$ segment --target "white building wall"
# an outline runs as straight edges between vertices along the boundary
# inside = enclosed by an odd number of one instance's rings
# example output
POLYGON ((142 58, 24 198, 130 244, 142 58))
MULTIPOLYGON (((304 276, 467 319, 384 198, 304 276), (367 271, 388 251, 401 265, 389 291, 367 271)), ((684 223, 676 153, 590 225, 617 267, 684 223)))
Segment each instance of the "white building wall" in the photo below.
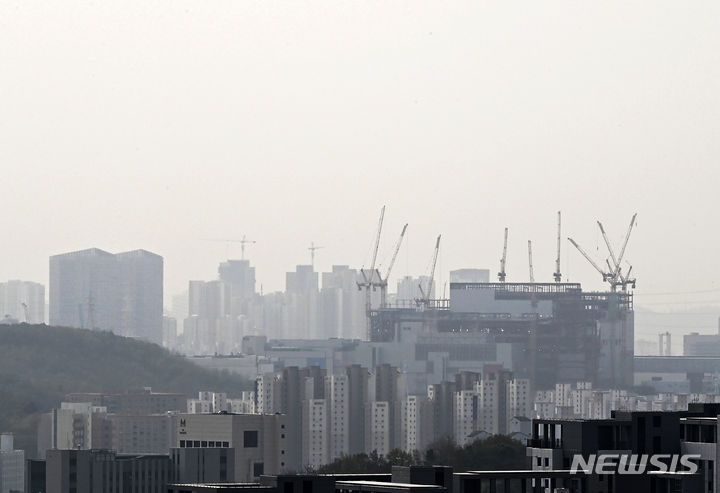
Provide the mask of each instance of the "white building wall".
POLYGON ((383 401, 368 402, 366 416, 366 453, 370 453, 374 451, 381 456, 385 456, 389 453, 390 437, 389 415, 390 411, 390 406, 388 402, 383 401))
POLYGON ((328 436, 326 424, 327 424, 327 404, 325 399, 311 399, 304 401, 303 420, 302 465, 317 468, 328 463, 328 436))
POLYGON ((327 427, 329 444, 328 449, 329 461, 333 460, 349 453, 349 384, 347 374, 330 375, 325 377, 325 395, 329 405, 327 427))
POLYGON ((478 407, 479 395, 477 391, 467 390, 455 392, 454 397, 455 401, 454 406, 454 413, 453 426, 455 442, 460 446, 464 446, 472 440, 470 436, 474 431, 477 431, 478 419, 478 407))
POLYGON ((477 430, 486 432, 492 435, 500 433, 499 426, 499 389, 497 380, 482 380, 476 384, 476 390, 478 394, 478 421, 477 430))

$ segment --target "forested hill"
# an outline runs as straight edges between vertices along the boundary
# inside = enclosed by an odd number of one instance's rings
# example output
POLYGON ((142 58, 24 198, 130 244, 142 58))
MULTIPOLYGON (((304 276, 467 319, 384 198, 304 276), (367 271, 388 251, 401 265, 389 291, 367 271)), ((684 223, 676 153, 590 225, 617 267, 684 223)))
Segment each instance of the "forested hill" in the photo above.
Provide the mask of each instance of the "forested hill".
POLYGON ((0 431, 15 432, 17 448, 25 448, 30 455, 35 451, 35 425, 39 414, 58 406, 68 392, 118 392, 149 387, 158 392, 181 392, 193 397, 200 390, 216 390, 234 396, 252 387, 249 381, 200 368, 181 356, 175 355, 154 344, 118 336, 105 332, 25 324, 12 325, 0 325, 0 431))

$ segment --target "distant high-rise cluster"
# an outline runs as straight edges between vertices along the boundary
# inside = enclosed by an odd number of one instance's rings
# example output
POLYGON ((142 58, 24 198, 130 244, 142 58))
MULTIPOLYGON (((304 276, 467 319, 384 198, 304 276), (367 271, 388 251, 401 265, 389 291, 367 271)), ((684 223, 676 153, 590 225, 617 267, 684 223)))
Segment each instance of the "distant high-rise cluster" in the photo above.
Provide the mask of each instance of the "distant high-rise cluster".
POLYGON ((243 336, 259 334, 286 339, 322 339, 340 337, 354 339, 364 337, 367 320, 364 303, 364 295, 358 288, 359 272, 344 265, 335 265, 330 272, 317 273, 311 265, 298 265, 295 270, 287 273, 285 291, 266 293, 256 293, 255 270, 247 260, 229 260, 220 264, 217 280, 205 281, 194 280, 189 282, 188 294, 173 298, 173 315, 178 322, 174 334, 171 328, 165 344, 188 354, 199 355, 236 353, 240 351, 243 336))
POLYGON ((50 256, 50 325, 106 330, 112 331, 120 335, 139 338, 158 343, 162 342, 163 320, 163 259, 159 255, 143 250, 112 254, 96 248, 50 256))

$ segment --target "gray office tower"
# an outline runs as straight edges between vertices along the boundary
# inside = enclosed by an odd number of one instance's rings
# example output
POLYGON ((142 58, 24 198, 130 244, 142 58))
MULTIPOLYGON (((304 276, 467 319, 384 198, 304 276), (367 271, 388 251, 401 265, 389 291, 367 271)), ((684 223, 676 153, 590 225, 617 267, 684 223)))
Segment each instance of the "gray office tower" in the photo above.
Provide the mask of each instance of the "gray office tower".
POLYGON ((136 250, 115 255, 96 248, 50 256, 50 314, 49 321, 51 325, 108 330, 124 336, 141 338, 160 344, 162 337, 163 275, 163 258, 146 250, 136 250))

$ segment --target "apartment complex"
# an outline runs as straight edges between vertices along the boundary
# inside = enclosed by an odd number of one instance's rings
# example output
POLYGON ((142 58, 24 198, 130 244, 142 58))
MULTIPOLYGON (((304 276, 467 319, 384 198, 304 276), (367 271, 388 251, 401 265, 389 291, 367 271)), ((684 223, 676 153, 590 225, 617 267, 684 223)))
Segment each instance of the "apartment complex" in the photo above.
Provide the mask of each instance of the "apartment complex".
POLYGON ((163 259, 159 255, 143 250, 136 250, 115 255, 96 248, 50 256, 50 325, 113 331, 123 336, 140 338, 160 344, 162 340, 163 318, 163 259))

